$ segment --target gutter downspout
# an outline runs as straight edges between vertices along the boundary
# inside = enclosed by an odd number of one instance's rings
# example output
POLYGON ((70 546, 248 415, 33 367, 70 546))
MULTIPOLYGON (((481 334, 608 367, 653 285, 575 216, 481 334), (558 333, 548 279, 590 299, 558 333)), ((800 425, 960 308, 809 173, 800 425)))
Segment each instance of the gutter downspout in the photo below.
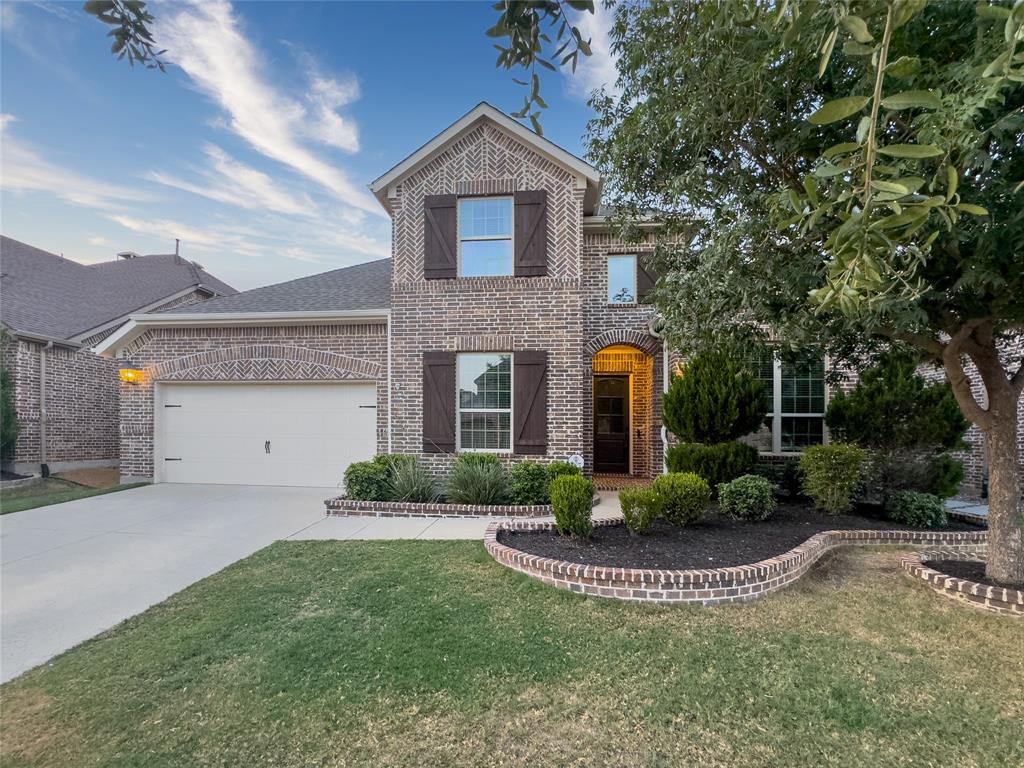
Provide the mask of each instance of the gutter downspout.
POLYGON ((39 430, 40 452, 40 472, 42 477, 48 477, 50 473, 48 465, 47 448, 47 421, 48 417, 47 404, 47 375, 46 352, 54 347, 53 341, 49 341, 40 351, 40 425, 39 430))

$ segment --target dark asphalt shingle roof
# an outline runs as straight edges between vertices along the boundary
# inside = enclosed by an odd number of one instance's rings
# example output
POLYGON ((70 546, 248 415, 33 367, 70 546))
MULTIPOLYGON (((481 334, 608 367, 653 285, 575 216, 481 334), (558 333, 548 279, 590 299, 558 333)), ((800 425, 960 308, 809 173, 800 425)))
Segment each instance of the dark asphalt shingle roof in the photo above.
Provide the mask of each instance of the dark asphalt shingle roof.
POLYGON ((145 256, 87 265, 42 250, 8 237, 0 237, 0 322, 12 331, 63 339, 69 339, 188 289, 201 286, 213 293, 235 293, 234 289, 191 262, 174 254, 145 256))
POLYGON ((196 304, 168 309, 165 313, 230 313, 261 312, 272 313, 310 311, 339 311, 387 309, 390 305, 391 259, 381 259, 289 281, 212 299, 196 304))

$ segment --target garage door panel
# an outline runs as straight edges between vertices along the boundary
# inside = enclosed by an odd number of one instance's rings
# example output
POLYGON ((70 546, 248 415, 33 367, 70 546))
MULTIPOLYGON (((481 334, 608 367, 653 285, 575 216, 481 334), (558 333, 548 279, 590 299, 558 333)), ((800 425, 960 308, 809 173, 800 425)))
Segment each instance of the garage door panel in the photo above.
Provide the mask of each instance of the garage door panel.
POLYGON ((161 455, 165 458, 162 477, 167 482, 239 484, 336 486, 349 462, 370 459, 376 452, 376 387, 372 384, 264 384, 163 385, 162 401, 167 405, 180 406, 162 409, 161 455), (270 440, 270 453, 265 449, 270 440))

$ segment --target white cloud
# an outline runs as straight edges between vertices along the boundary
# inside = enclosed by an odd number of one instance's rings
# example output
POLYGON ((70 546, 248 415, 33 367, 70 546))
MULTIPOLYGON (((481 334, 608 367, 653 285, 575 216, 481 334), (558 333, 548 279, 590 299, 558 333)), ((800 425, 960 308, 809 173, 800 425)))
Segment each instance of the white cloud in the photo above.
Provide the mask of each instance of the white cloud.
MULTIPOLYGON (((344 203, 382 217, 387 215, 371 196, 351 182, 343 172, 326 161, 304 144, 303 139, 308 136, 309 107, 276 89, 263 75, 260 64, 264 57, 244 35, 230 4, 222 0, 201 1, 185 4, 164 4, 157 16, 155 35, 161 47, 167 47, 165 58, 181 67, 199 89, 227 112, 227 126, 262 154, 289 167, 318 184, 344 203)), ((335 81, 325 80, 318 91, 314 88, 306 99, 317 108, 316 122, 325 130, 330 127, 323 120, 327 111, 335 115, 345 91, 335 81)), ((355 133, 340 135, 332 145, 353 144, 355 133)))
POLYGON ((192 182, 165 172, 154 171, 148 174, 147 178, 163 185, 179 189, 217 201, 255 210, 268 210, 286 214, 304 214, 314 206, 308 195, 295 193, 282 188, 267 174, 238 161, 213 144, 207 144, 204 148, 209 167, 200 171, 201 180, 192 182))
POLYGON ((586 100, 594 90, 605 88, 608 93, 618 93, 615 83, 617 76, 617 57, 611 48, 610 30, 614 20, 614 10, 605 7, 604 3, 599 0, 595 4, 594 13, 580 12, 576 18, 576 24, 584 40, 590 39, 592 56, 580 56, 576 72, 572 73, 570 68, 562 69, 568 80, 570 93, 586 100))
POLYGON ((134 232, 167 242, 172 242, 177 238, 193 245, 214 245, 222 242, 228 238, 212 230, 196 228, 176 221, 165 219, 140 219, 135 217, 122 215, 109 215, 109 219, 134 232))
POLYGON ((103 210, 123 210, 125 202, 150 200, 150 196, 139 190, 99 180, 59 165, 43 157, 39 150, 11 135, 11 124, 17 120, 9 114, 0 115, 0 135, 2 139, 2 149, 0 153, 0 188, 12 191, 45 193, 77 205, 103 210))

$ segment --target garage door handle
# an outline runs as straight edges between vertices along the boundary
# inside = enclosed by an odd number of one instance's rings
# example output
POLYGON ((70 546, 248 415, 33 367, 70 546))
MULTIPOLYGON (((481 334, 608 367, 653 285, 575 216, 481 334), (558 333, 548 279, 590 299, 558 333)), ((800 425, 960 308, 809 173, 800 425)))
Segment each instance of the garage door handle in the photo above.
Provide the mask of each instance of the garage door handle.
POLYGON ((265 451, 266 455, 271 453, 270 442, 268 439, 266 442, 265 440, 265 451))

